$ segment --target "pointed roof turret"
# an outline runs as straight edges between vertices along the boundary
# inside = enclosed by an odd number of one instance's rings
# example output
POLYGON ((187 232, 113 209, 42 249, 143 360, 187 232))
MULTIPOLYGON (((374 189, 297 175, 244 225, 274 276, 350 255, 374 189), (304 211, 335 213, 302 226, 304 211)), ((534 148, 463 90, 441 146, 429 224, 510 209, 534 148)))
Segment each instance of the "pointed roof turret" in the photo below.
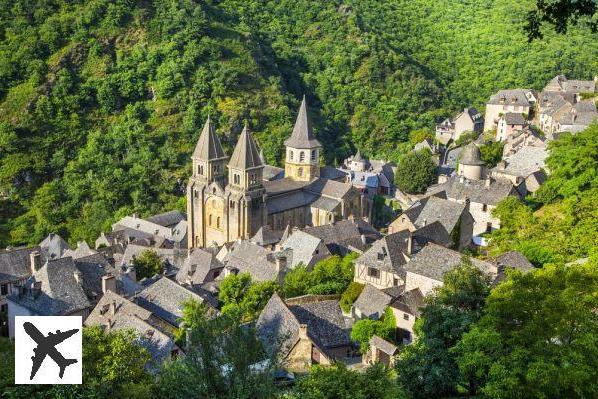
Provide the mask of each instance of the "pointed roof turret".
POLYGON ((260 158, 258 147, 250 132, 246 122, 229 162, 228 166, 233 168, 246 169, 254 168, 264 166, 260 158))
POLYGON ((208 116, 192 156, 193 158, 197 158, 203 160, 211 160, 225 158, 226 156, 222 147, 219 139, 215 131, 215 129, 210 117, 208 116))
POLYGON ((460 159, 459 163, 463 165, 484 165, 484 163, 481 159, 481 152, 477 145, 473 141, 464 147, 460 155, 460 159))
POLYGON ((362 162, 364 160, 361 154, 359 149, 358 149, 356 154, 353 159, 353 161, 358 162, 362 162))
POLYGON ((294 147, 292 148, 308 149, 321 147, 320 142, 315 137, 311 126, 311 122, 308 113, 305 96, 304 94, 291 137, 284 142, 285 146, 294 147))

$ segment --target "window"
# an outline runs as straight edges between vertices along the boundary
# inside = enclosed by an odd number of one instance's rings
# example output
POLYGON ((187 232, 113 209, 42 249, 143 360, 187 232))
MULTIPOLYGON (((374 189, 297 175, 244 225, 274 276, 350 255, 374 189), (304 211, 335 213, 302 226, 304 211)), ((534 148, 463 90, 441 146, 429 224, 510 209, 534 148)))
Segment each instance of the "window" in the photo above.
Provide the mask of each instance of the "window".
POLYGON ((194 197, 197 198, 198 198, 198 191, 196 190, 194 190, 194 197))
POLYGON ((7 295, 8 293, 8 284, 2 284, 0 287, 0 295, 7 295))
POLYGON ((8 309, 8 308, 7 304, 3 304, 1 305, 0 306, 0 313, 6 313, 8 309))
POLYGON ((197 173, 200 175, 201 175, 205 174, 203 172, 203 165, 198 165, 197 173))
POLYGON ((292 150, 290 150, 289 153, 289 160, 292 161, 293 161, 294 157, 294 154, 292 150))
POLYGON ((298 173, 297 173, 299 177, 302 177, 303 175, 303 168, 298 168, 298 173))
POLYGON ((488 222, 486 226, 486 232, 488 232, 488 233, 492 231, 492 223, 490 222, 488 222))
POLYGON ((230 209, 235 209, 235 205, 234 201, 230 201, 230 206, 229 204, 230 209))
POLYGON ((217 163, 215 166, 214 164, 214 173, 217 174, 220 172, 220 167, 217 163))
POLYGON ((374 268, 370 268, 372 267, 368 268, 368 276, 371 277, 375 278, 379 278, 380 274, 379 270, 374 268))
POLYGON ((208 220, 208 225, 211 226, 212 224, 212 215, 209 215, 208 220))
POLYGON ((393 286, 398 286, 399 284, 399 280, 397 278, 393 278, 393 286))
POLYGON ((483 212, 487 212, 487 204, 483 204, 482 206, 482 210, 483 212))
POLYGON ((409 320, 409 315, 406 313, 404 313, 403 316, 404 320, 409 320))
POLYGON ((299 158, 299 162, 304 162, 305 160, 305 153, 306 152, 302 151, 301 150, 299 158))
POLYGON ((239 185, 240 183, 240 175, 236 174, 234 174, 233 179, 234 184, 239 185))
POLYGON ((216 228, 220 228, 220 217, 217 217, 216 222, 216 228))
POLYGON ((311 159, 312 161, 316 161, 317 157, 317 151, 315 150, 314 149, 311 153, 311 159))

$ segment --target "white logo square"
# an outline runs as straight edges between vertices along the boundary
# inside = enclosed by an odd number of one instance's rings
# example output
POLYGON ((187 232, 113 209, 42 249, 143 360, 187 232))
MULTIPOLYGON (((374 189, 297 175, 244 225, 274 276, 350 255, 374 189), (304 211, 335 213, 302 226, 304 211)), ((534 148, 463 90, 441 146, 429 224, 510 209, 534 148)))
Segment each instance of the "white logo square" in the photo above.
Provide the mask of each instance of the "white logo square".
POLYGON ((82 316, 15 316, 15 384, 82 384, 82 316))

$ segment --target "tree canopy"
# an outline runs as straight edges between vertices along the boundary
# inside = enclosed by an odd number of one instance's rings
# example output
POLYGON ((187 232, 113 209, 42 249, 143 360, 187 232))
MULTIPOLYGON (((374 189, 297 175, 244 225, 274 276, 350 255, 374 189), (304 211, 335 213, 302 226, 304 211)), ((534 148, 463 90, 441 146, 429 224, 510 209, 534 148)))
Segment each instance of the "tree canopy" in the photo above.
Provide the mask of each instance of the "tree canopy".
POLYGON ((398 164, 395 176, 395 183, 399 189, 410 194, 423 193, 431 185, 435 182, 437 165, 434 161, 431 154, 428 150, 421 150, 416 152, 411 152, 404 156, 398 164))

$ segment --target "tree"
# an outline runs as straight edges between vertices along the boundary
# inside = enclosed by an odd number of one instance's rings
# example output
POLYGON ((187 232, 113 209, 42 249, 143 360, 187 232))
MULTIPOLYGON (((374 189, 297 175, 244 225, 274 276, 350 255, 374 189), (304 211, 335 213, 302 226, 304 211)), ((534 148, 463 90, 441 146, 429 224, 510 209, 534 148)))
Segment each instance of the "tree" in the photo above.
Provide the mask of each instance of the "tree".
POLYGON ((374 365, 369 367, 363 372, 350 370, 340 362, 329 367, 313 366, 308 376, 299 380, 296 387, 290 395, 291 398, 312 399, 394 399, 404 397, 397 388, 389 372, 381 365, 374 365))
POLYGON ((149 249, 142 252, 137 256, 133 259, 132 263, 135 269, 137 279, 148 278, 155 276, 153 275, 161 274, 164 268, 162 260, 156 251, 149 249))
POLYGON ((364 354, 369 350, 369 340, 375 335, 389 341, 394 341, 394 334, 396 327, 396 320, 392 311, 389 307, 387 307, 381 320, 374 320, 366 318, 357 321, 353 326, 351 332, 351 339, 359 343, 361 353, 364 354))
POLYGON ((426 128, 421 128, 423 129, 418 129, 414 130, 409 133, 409 141, 412 146, 413 146, 427 139, 433 140, 434 138, 434 134, 430 129, 426 128))
POLYGON ((598 393, 596 374, 598 367, 598 317, 596 310, 598 303, 598 264, 594 258, 584 265, 558 266, 550 265, 526 274, 519 272, 510 273, 508 280, 494 289, 488 298, 484 315, 462 339, 455 349, 458 367, 465 379, 471 381, 470 394, 492 398, 537 398, 556 397, 579 398, 596 397, 598 393))
POLYGON ((274 398, 276 390, 270 373, 276 365, 275 359, 270 359, 264 351, 252 328, 241 325, 238 320, 223 314, 213 318, 198 319, 199 323, 190 328, 188 337, 189 345, 186 355, 164 365, 158 376, 159 383, 155 385, 155 395, 159 397, 180 398, 200 397, 241 399, 248 398, 274 398))
POLYGON ((239 274, 231 274, 225 277, 220 285, 219 296, 219 302, 224 306, 233 304, 240 305, 245 295, 251 284, 251 277, 249 273, 241 273, 239 274))
POLYGON ((494 168, 502 158, 503 153, 504 143, 501 142, 489 141, 480 146, 481 158, 488 168, 494 168))
POLYGON ((411 152, 404 156, 398 165, 395 180, 396 185, 403 191, 410 194, 423 193, 430 185, 434 183, 436 176, 436 165, 429 151, 425 150, 415 152, 411 152))
POLYGON ((221 312, 231 317, 247 321, 255 320, 274 292, 280 291, 280 287, 275 281, 252 282, 249 273, 242 273, 237 275, 230 275, 225 278, 220 285, 219 300, 222 305, 221 312))
POLYGON ((468 258, 464 258, 461 265, 445 274, 443 286, 435 290, 434 294, 427 299, 427 306, 423 309, 421 318, 417 320, 414 329, 417 338, 414 343, 404 348, 396 363, 399 384, 413 398, 442 397, 456 394, 460 385, 468 386, 468 381, 464 381, 457 366, 456 357, 452 348, 458 344, 463 334, 481 317, 485 300, 490 290, 490 279, 474 266, 468 258))
POLYGON ((555 31, 560 34, 566 34, 570 25, 577 25, 581 20, 587 24, 591 32, 595 33, 598 29, 598 21, 593 19, 598 9, 596 1, 592 0, 571 1, 569 0, 537 0, 536 9, 528 12, 527 19, 527 23, 525 27, 530 42, 534 40, 543 38, 543 34, 541 30, 543 24, 547 23, 552 26, 555 31))
POLYGON ((351 282, 347 288, 341 296, 339 303, 344 313, 349 313, 353 304, 357 299, 363 290, 366 285, 355 282, 351 282))

